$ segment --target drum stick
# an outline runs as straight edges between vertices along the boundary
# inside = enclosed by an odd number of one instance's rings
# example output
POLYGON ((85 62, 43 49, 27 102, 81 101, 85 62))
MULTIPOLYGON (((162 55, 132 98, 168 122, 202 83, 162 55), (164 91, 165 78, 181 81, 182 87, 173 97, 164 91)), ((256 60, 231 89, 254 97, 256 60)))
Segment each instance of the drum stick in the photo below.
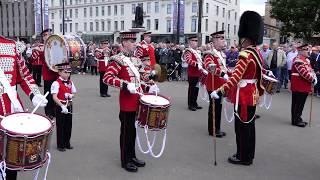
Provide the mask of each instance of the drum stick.
POLYGON ((313 90, 311 93, 310 107, 310 113, 309 117, 310 115, 309 120, 309 127, 311 127, 312 114, 313 102, 313 90))
MULTIPOLYGON (((32 114, 34 114, 37 109, 38 109, 41 104, 43 100, 41 100, 34 109, 31 113, 32 114)), ((49 92, 48 90, 44 96, 46 98, 48 96, 49 92)))

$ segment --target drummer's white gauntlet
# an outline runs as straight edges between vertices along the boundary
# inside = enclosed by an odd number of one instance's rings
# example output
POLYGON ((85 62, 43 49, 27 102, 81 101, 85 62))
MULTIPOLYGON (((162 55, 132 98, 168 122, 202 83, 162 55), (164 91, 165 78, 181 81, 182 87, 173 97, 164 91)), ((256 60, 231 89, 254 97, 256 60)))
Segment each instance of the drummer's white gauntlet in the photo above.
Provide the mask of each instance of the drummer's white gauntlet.
POLYGON ((159 93, 160 91, 160 90, 156 84, 155 84, 151 86, 150 85, 149 92, 150 93, 159 93))
POLYGON ((40 107, 45 107, 47 105, 48 101, 45 96, 44 96, 40 94, 36 94, 32 99, 32 102, 34 106, 37 106, 40 102, 40 107))
POLYGON ((65 93, 65 98, 70 100, 71 99, 75 96, 74 95, 69 93, 65 93))
POLYGON ((267 72, 267 76, 275 77, 272 71, 268 70, 267 72))
POLYGON ((66 114, 70 113, 69 112, 66 105, 62 105, 61 108, 61 110, 62 108, 61 113, 66 114))
POLYGON ((314 86, 318 83, 317 80, 318 82, 317 78, 316 76, 312 82, 314 86))
POLYGON ((136 92, 136 88, 134 83, 128 83, 127 85, 127 89, 131 94, 135 94, 136 92))

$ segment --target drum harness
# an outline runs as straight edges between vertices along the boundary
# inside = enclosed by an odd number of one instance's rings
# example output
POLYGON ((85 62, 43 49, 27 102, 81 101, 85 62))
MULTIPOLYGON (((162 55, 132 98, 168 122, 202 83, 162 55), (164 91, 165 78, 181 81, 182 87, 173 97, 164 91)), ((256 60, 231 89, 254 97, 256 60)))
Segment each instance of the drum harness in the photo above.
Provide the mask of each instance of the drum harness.
MULTIPOLYGON (((166 138, 167 132, 165 128, 164 133, 164 134, 162 147, 160 153, 156 155, 155 153, 154 155, 153 149, 156 139, 157 136, 156 131, 154 131, 153 136, 152 144, 150 143, 148 135, 148 125, 144 126, 144 130, 146 137, 148 149, 144 151, 141 145, 140 138, 138 131, 136 130, 137 132, 137 143, 140 150, 143 154, 145 154, 150 153, 152 157, 157 158, 158 158, 163 154, 166 142, 166 138)), ((128 57, 125 57, 121 59, 128 65, 130 69, 134 74, 138 84, 138 90, 139 91, 135 92, 141 96, 143 95, 141 87, 140 75, 137 69, 128 57)), ((136 129, 139 129, 138 128, 138 123, 136 120, 135 125, 136 129)))

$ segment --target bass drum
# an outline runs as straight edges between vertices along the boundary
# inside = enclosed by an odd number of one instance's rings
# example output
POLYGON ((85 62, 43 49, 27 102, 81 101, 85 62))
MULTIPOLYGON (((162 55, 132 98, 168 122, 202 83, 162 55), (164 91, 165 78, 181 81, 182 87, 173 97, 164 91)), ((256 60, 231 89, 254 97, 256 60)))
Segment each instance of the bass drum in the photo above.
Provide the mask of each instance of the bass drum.
POLYGON ((62 36, 58 35, 51 35, 47 40, 45 44, 44 50, 45 52, 45 60, 49 68, 53 71, 57 72, 55 65, 63 63, 70 63, 71 67, 74 69, 82 68, 86 60, 86 47, 83 41, 80 36, 72 35, 66 35, 62 36))

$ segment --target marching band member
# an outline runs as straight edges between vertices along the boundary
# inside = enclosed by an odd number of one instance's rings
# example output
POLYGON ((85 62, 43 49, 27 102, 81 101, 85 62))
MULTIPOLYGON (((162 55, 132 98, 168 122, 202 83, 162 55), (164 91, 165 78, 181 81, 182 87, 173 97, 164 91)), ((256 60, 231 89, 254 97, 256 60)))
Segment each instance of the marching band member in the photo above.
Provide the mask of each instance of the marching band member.
POLYGON ((155 49, 152 43, 151 42, 151 32, 146 32, 142 34, 143 38, 143 41, 137 44, 137 46, 136 50, 135 55, 142 60, 147 59, 150 61, 150 65, 152 69, 156 63, 155 54, 155 49))
POLYGON ((198 45, 198 41, 197 36, 190 36, 188 40, 189 48, 186 48, 186 49, 183 54, 182 57, 188 64, 188 80, 189 84, 188 93, 188 106, 189 110, 194 111, 198 109, 202 109, 202 107, 198 106, 197 101, 199 89, 197 86, 199 82, 200 78, 203 74, 207 74, 207 71, 204 69, 201 54, 197 50, 198 45))
MULTIPOLYGON (((52 83, 57 79, 58 75, 57 73, 49 69, 45 60, 44 53, 44 52, 38 54, 35 52, 33 52, 32 56, 39 58, 42 63, 42 74, 44 82, 44 93, 49 92, 49 94, 47 97, 48 103, 46 107, 45 108, 45 113, 48 118, 53 119, 55 116, 55 111, 54 109, 55 105, 50 91, 52 83)), ((41 32, 42 39, 43 37, 43 39, 44 44, 50 35, 51 35, 52 31, 51 29, 46 29, 41 32)))
POLYGON ((135 123, 135 119, 136 113, 138 106, 139 94, 137 93, 159 91, 158 87, 156 85, 148 86, 142 80, 138 68, 140 68, 142 63, 138 58, 134 57, 136 34, 135 32, 121 32, 120 36, 123 48, 123 52, 110 58, 110 62, 107 66, 107 70, 103 80, 103 82, 109 85, 120 89, 120 96, 119 100, 120 106, 120 111, 119 116, 121 124, 120 142, 121 160, 121 164, 124 169, 130 172, 137 172, 139 167, 145 167, 145 162, 136 158, 135 149, 136 132, 135 123))
MULTIPOLYGON (((40 103, 40 106, 46 106, 47 102, 46 98, 41 94, 33 78, 25 64, 25 62, 21 54, 24 50, 23 45, 19 44, 12 40, 7 39, 1 36, 0 37, 0 61, 3 63, 0 63, 0 99, 2 103, 0 110, 0 115, 5 116, 5 115, 17 112, 24 112, 19 96, 17 94, 16 87, 19 83, 21 88, 30 98, 34 106, 40 103)), ((17 171, 14 171, 6 169, 6 180, 13 180, 17 179, 17 171)))
MULTIPOLYGON (((219 31, 211 34, 212 40, 212 50, 204 52, 204 56, 205 69, 210 72, 211 72, 211 66, 212 68, 214 64, 215 66, 214 79, 214 85, 212 85, 212 73, 208 73, 208 75, 206 81, 206 87, 209 94, 209 95, 215 90, 225 83, 228 78, 228 70, 226 66, 226 61, 225 56, 222 50, 225 46, 224 33, 224 31, 219 31)), ((220 138, 226 135, 226 133, 221 131, 220 132, 221 120, 222 103, 221 98, 214 100, 215 106, 215 119, 216 137, 220 138)), ((213 98, 209 97, 210 101, 208 113, 208 129, 209 135, 213 136, 213 125, 212 108, 213 110, 212 103, 212 99, 213 98)))
POLYGON ((44 44, 38 42, 34 44, 33 43, 32 49, 32 53, 30 58, 30 62, 32 65, 32 69, 33 77, 36 83, 39 87, 41 87, 41 83, 42 65, 42 60, 41 62, 40 57, 44 57, 44 44))
POLYGON ((56 130, 57 138, 57 149, 62 152, 68 149, 73 149, 70 143, 71 134, 72 126, 72 114, 73 110, 72 105, 72 100, 76 91, 74 84, 70 79, 70 75, 72 71, 71 66, 67 63, 65 63, 56 65, 58 70, 59 78, 52 83, 51 90, 52 95, 54 100, 56 104, 55 111, 56 109, 56 124, 57 132, 56 130))
POLYGON ((301 117, 308 94, 312 92, 312 85, 316 85, 317 83, 317 78, 311 66, 310 61, 307 57, 308 57, 308 49, 307 44, 298 47, 299 52, 298 56, 294 58, 292 65, 291 82, 292 99, 291 112, 291 122, 293 126, 304 127, 307 125, 307 122, 304 122, 301 117))
POLYGON ((103 82, 103 78, 106 71, 107 63, 108 63, 107 60, 109 59, 111 52, 111 51, 109 48, 109 41, 107 40, 104 40, 100 41, 100 48, 97 48, 95 51, 95 56, 98 62, 98 69, 100 76, 99 84, 100 90, 100 96, 103 97, 110 97, 110 95, 108 93, 108 85, 104 83, 103 82))
POLYGON ((261 16, 257 13, 253 11, 245 11, 241 17, 238 34, 240 42, 240 46, 245 49, 239 53, 239 59, 231 76, 221 87, 211 93, 212 98, 218 99, 227 94, 231 98, 231 102, 235 104, 235 128, 237 148, 237 152, 228 158, 228 161, 233 164, 251 165, 253 162, 255 151, 255 118, 256 106, 259 98, 264 92, 264 88, 261 83, 262 74, 266 71, 262 67, 262 63, 263 61, 259 52, 256 46, 262 43, 263 37, 263 22, 261 16))

